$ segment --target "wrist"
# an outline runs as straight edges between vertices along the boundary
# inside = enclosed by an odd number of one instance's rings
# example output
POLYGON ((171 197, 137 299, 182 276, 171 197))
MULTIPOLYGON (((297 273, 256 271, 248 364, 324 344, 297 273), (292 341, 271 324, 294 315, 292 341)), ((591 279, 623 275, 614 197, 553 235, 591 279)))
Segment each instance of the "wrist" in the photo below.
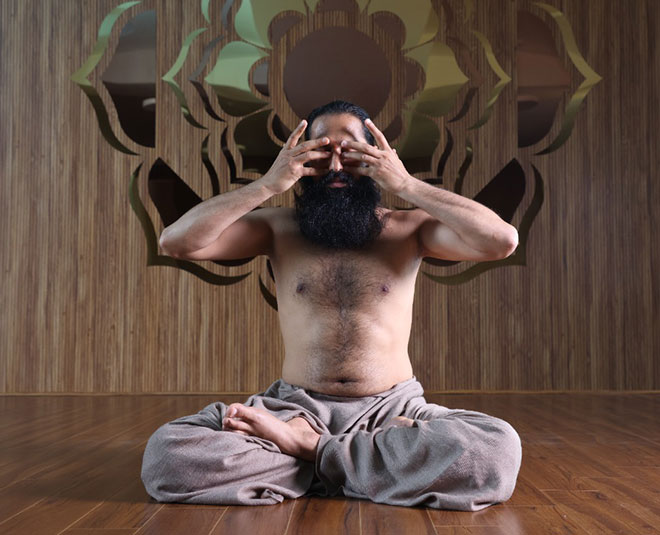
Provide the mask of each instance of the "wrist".
POLYGON ((394 193, 405 200, 407 200, 404 196, 409 194, 411 190, 414 186, 418 179, 413 176, 409 174, 405 174, 401 179, 399 183, 399 187, 394 191, 394 193))
POLYGON ((263 189, 266 194, 273 196, 283 192, 278 188, 277 189, 277 184, 268 173, 267 173, 253 183, 257 185, 263 189))

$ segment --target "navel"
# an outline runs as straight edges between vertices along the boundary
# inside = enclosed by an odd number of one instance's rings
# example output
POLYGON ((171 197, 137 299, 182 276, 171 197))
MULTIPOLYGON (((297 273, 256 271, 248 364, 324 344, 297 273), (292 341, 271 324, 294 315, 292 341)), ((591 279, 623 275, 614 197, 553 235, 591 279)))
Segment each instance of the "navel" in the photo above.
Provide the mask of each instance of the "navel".
POLYGON ((296 293, 301 294, 299 293, 303 293, 306 289, 306 287, 305 283, 301 282, 297 285, 296 289, 296 293))

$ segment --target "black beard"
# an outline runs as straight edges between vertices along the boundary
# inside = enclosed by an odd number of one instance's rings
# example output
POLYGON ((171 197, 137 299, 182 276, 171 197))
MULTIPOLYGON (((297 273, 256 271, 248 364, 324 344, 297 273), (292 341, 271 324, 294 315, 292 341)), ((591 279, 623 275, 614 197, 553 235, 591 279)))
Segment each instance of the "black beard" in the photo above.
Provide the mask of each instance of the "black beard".
POLYGON ((315 181, 313 176, 301 177, 302 195, 294 192, 296 216, 302 235, 315 244, 334 249, 354 249, 363 247, 374 240, 382 232, 383 224, 376 211, 381 197, 377 184, 370 178, 362 176, 356 180, 351 174, 342 171, 336 172, 332 171, 315 181), (328 187, 329 183, 337 179, 341 180, 347 184, 342 187, 328 187))

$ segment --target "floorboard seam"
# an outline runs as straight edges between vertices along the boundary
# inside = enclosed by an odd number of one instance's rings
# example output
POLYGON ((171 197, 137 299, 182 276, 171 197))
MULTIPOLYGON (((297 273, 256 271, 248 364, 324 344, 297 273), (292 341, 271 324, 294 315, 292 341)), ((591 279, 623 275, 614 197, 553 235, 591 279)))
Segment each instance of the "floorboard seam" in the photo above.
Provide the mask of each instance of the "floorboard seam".
POLYGON ((430 511, 427 507, 426 512, 427 518, 428 518, 433 530, 435 535, 438 535, 438 532, 436 527, 430 514, 430 511))
POLYGON ((294 500, 293 505, 291 508, 290 514, 287 523, 284 534, 282 535, 287 535, 291 521, 295 508, 298 504, 298 500, 294 500))
POLYGON ((98 508, 102 505, 103 501, 99 503, 91 509, 68 525, 64 529, 57 533, 57 535, 61 535, 65 532, 75 524, 91 513, 94 510, 98 508))
POLYGON ((216 522, 212 527, 208 533, 208 535, 211 535, 226 513, 229 507, 225 507, 223 512, 220 516, 216 522))
POLYGON ((42 498, 30 505, 10 516, 3 521, 0 521, 0 526, 18 515, 19 515, 37 505, 46 499, 46 497, 42 498))
POLYGON ((161 504, 161 505, 151 517, 133 534, 135 535, 139 535, 139 533, 143 531, 145 527, 146 526, 155 519, 160 512, 163 508, 164 508, 165 504, 161 504))

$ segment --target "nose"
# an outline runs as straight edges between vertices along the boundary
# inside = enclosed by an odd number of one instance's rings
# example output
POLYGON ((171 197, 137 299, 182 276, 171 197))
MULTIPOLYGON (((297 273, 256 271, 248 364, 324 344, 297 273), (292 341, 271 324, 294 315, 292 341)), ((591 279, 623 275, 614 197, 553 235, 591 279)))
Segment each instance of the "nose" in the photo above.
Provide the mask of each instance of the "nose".
POLYGON ((329 169, 337 172, 342 170, 343 168, 340 157, 341 153, 341 147, 332 147, 329 169))

